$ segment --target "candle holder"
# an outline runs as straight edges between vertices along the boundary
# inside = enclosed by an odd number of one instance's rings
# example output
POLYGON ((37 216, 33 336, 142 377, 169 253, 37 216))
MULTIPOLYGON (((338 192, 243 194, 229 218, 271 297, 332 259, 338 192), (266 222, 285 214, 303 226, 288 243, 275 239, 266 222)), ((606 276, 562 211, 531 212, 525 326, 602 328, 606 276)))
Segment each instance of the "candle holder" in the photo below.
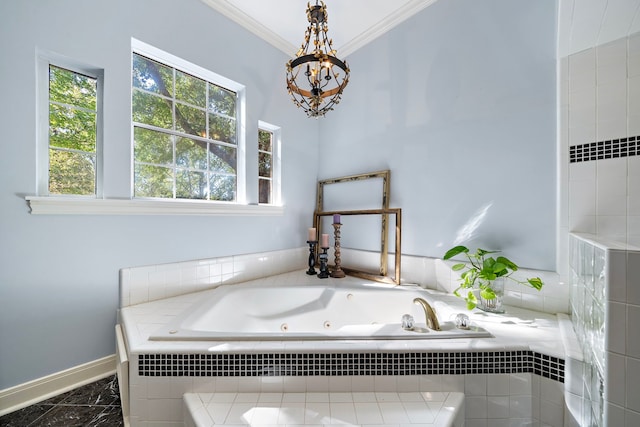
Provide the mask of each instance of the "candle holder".
POLYGON ((340 233, 341 223, 333 223, 334 231, 334 245, 335 265, 334 269, 331 273, 331 277, 338 278, 343 278, 346 276, 345 272, 341 268, 341 264, 340 241, 340 233))
POLYGON ((330 276, 328 266, 328 257, 327 250, 330 248, 326 247, 321 247, 322 251, 323 252, 319 255, 320 265, 320 271, 318 275, 318 278, 325 279, 323 278, 328 278, 330 276))
POLYGON ((307 275, 316 275, 317 273, 314 268, 316 262, 315 255, 315 247, 318 242, 316 241, 318 240, 308 240, 307 242, 309 245, 309 253, 308 264, 309 268, 306 272, 307 275))

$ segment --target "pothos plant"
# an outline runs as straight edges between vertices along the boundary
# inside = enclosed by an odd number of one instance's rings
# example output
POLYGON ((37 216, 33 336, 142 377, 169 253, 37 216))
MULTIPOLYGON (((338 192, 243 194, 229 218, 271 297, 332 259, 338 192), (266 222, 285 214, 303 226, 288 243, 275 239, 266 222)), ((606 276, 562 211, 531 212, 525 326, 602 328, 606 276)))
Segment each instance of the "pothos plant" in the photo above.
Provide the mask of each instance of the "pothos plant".
POLYGON ((464 254, 469 263, 459 263, 452 266, 452 270, 457 271, 465 270, 461 273, 460 285, 454 292, 455 295, 465 299, 469 311, 477 306, 478 300, 473 290, 478 288, 481 298, 488 300, 496 299, 496 295, 493 286, 494 281, 499 278, 509 279, 517 283, 540 290, 544 283, 539 277, 529 278, 523 281, 510 277, 514 272, 518 270, 518 266, 509 259, 503 256, 498 256, 494 258, 492 255, 501 251, 490 251, 479 248, 473 254, 466 246, 455 246, 446 252, 444 256, 444 260, 448 260, 460 254, 464 254), (465 290, 468 290, 467 294, 461 293, 465 290))

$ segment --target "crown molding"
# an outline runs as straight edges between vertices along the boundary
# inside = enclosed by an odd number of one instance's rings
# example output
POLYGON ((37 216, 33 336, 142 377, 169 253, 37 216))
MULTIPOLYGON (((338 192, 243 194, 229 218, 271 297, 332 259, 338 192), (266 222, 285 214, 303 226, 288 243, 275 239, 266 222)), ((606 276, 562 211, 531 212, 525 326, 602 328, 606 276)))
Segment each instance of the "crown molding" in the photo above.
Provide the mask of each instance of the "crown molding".
MULTIPOLYGON (((412 0, 373 26, 369 29, 341 46, 337 50, 342 58, 343 57, 354 52, 404 21, 437 1, 438 0, 412 0)), ((200 0, 205 4, 243 27, 288 55, 298 50, 298 47, 283 38, 226 0, 200 0)))
POLYGON ((226 0, 200 0, 205 4, 243 27, 288 55, 297 50, 298 48, 265 26, 230 3, 226 0))
POLYGON ((338 49, 342 58, 354 52, 364 46, 409 18, 437 1, 438 0, 412 0, 367 30, 351 40, 338 49))

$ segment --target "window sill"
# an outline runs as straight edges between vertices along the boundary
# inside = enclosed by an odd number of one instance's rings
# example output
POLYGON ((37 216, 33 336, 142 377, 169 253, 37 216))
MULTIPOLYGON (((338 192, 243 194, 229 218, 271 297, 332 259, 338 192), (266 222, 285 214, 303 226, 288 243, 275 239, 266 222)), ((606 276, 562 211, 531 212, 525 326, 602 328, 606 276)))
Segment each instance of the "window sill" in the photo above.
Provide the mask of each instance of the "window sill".
POLYGON ((246 205, 195 200, 162 200, 124 199, 101 199, 34 196, 26 196, 25 198, 30 208, 30 213, 36 215, 189 215, 212 216, 220 215, 251 216, 279 216, 284 214, 284 206, 262 205, 246 205))

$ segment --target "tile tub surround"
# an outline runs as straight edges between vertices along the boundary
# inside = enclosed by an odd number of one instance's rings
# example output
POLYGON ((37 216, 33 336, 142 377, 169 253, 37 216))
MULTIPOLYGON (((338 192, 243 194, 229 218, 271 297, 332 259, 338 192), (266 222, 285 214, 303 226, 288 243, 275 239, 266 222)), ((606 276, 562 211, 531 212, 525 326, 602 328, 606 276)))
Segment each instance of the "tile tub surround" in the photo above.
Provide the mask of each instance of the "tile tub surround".
MULTIPOLYGON (((164 264, 124 268, 120 270, 120 307, 128 306, 213 288, 221 284, 232 284, 293 271, 307 270, 308 246, 295 249, 221 257, 164 264)), ((546 284, 541 291, 507 281, 505 292, 505 303, 510 306, 527 308, 548 313, 569 313, 569 287, 560 282, 558 273, 547 271, 520 269, 515 276, 521 279, 537 276, 541 277, 546 284)), ((401 255, 402 268, 401 273, 402 283, 417 284, 421 287, 451 293, 457 288, 460 273, 451 270, 451 266, 457 262, 410 255, 401 255)), ((341 253, 343 262, 356 269, 369 270, 379 262, 379 253, 342 248, 341 253)), ((394 256, 390 255, 389 271, 393 271, 394 256)))
MULTIPOLYGON (((457 311, 469 313, 472 321, 490 331, 495 338, 482 339, 359 341, 186 342, 160 342, 147 340, 150 334, 211 291, 205 291, 122 308, 119 317, 125 332, 130 364, 131 421, 134 426, 163 420, 181 425, 183 393, 222 392, 324 392, 385 391, 389 392, 452 391, 463 392, 474 397, 466 403, 468 420, 476 420, 481 424, 496 417, 500 423, 510 422, 522 425, 547 416, 546 425, 562 426, 563 411, 561 379, 551 380, 551 368, 563 372, 564 349, 556 316, 510 306, 506 315, 496 315, 477 311, 467 312, 461 300, 449 295, 441 295, 457 311), (305 353, 312 356, 326 367, 316 375, 287 375, 287 370, 273 364, 261 365, 261 375, 252 376, 238 375, 207 376, 207 358, 222 358, 223 365, 243 373, 248 360, 271 359, 286 362, 287 357, 304 357, 305 353), (355 354, 365 357, 369 355, 369 364, 386 358, 387 368, 408 357, 429 358, 428 365, 441 364, 442 370, 393 372, 388 370, 361 375, 348 370, 349 358, 355 354), (146 375, 141 369, 146 360, 154 360, 154 367, 174 367, 174 356, 187 355, 188 367, 195 375, 183 375, 184 370, 171 372, 171 376, 146 375), (542 384, 551 389, 555 393, 541 393, 542 384), (542 363, 550 377, 542 375, 542 363), (540 411, 543 406, 552 411, 540 411), (329 362, 330 371, 325 370, 329 362)), ((304 284, 318 279, 299 271, 261 279, 268 282, 304 284)), ((348 277, 344 279, 324 279, 338 283, 358 279, 348 277)), ((181 360, 175 364, 184 367, 184 356, 180 356, 181 360)))

